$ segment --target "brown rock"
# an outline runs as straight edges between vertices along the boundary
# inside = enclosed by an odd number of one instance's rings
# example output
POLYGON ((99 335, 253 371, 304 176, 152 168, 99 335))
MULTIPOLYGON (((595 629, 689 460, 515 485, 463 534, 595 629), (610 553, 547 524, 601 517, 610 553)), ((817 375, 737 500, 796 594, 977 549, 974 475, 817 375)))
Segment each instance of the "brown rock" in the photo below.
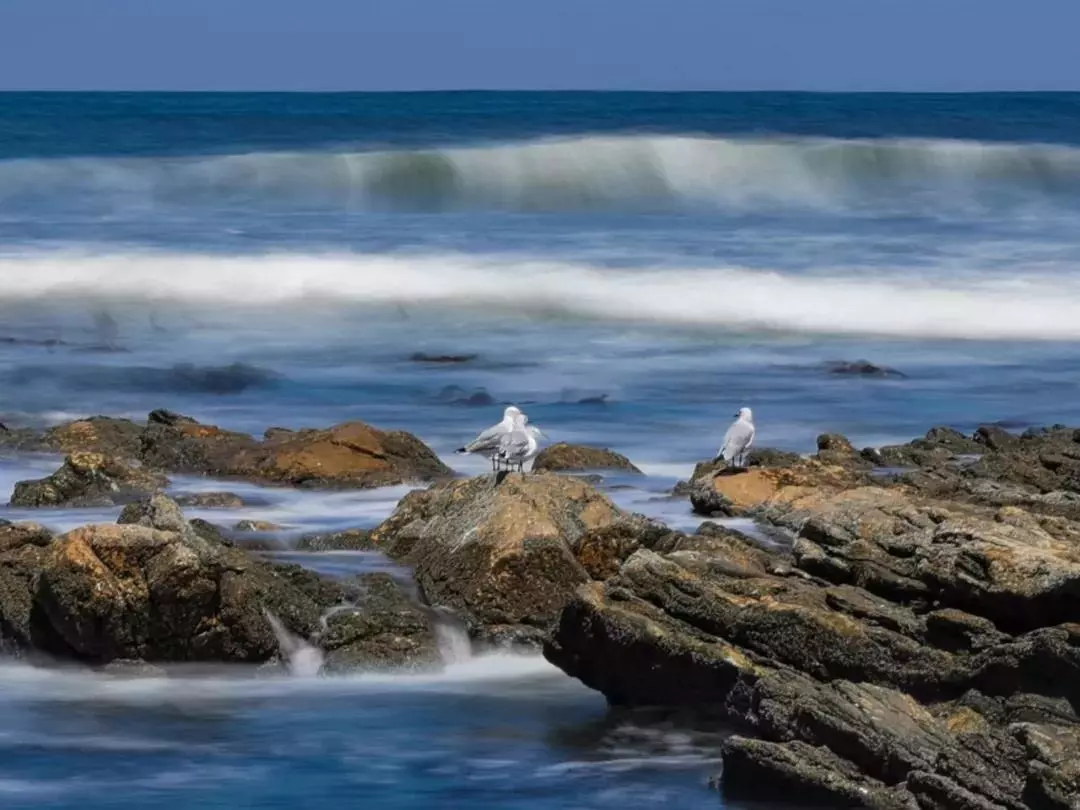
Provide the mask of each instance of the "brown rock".
POLYGON ((43 441, 47 447, 67 454, 87 452, 100 454, 117 459, 128 460, 136 458, 139 450, 139 439, 144 427, 128 419, 119 419, 102 416, 95 416, 87 419, 78 420, 57 426, 45 432, 43 441))
POLYGON ((393 577, 385 573, 362 574, 356 579, 363 592, 354 606, 332 611, 318 640, 326 655, 324 668, 326 672, 403 670, 408 671, 430 671, 440 669, 443 665, 432 611, 416 603, 393 577))
POLYGON ((615 470, 641 475, 641 471, 624 456, 611 450, 564 443, 558 443, 541 451, 533 463, 533 471, 570 471, 615 470))
POLYGON ((178 505, 185 507, 192 507, 208 509, 237 509, 242 508, 248 504, 241 496, 230 492, 200 492, 196 493, 177 493, 174 498, 178 505))
POLYGON ((152 420, 142 438, 142 457, 148 465, 167 470, 298 486, 341 487, 376 487, 448 477, 453 474, 428 447, 410 434, 402 432, 384 432, 360 422, 347 423, 324 430, 274 431, 261 443, 252 437, 178 418, 152 420))
POLYGON ((263 611, 272 611, 291 631, 307 636, 317 630, 321 599, 332 604, 341 599, 341 593, 318 593, 323 586, 298 570, 258 562, 240 550, 209 541, 193 532, 170 500, 160 496, 144 506, 137 522, 82 527, 58 538, 44 551, 33 587, 32 635, 46 652, 94 663, 105 663, 119 659, 155 661, 264 661, 277 654, 277 641, 263 611))
POLYGON ((452 473, 427 446, 410 434, 399 431, 384 432, 361 422, 350 422, 321 431, 308 431, 266 442, 256 448, 242 449, 231 461, 230 475, 298 485, 374 487, 393 485, 414 481, 428 481, 449 477, 452 473))
POLYGON ((18 482, 15 486, 10 505, 28 507, 81 507, 110 505, 128 502, 166 486, 168 482, 164 477, 133 466, 117 459, 90 452, 76 452, 66 458, 62 467, 45 479, 18 482))
POLYGON ((602 494, 580 480, 551 474, 508 474, 496 485, 489 476, 440 484, 428 490, 412 492, 403 499, 392 516, 373 531, 372 540, 392 558, 415 567, 416 580, 431 603, 469 612, 482 625, 527 625, 538 629, 548 626, 578 584, 589 580, 589 574, 573 553, 574 546, 587 532, 607 528, 628 518, 602 494))

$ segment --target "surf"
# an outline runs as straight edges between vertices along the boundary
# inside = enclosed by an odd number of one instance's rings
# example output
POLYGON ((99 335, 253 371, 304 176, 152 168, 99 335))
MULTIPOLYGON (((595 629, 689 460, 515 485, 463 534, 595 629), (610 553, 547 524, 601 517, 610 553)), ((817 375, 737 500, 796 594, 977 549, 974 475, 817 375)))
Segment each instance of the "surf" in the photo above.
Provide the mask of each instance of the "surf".
POLYGON ((736 137, 624 134, 551 138, 413 149, 270 152, 174 157, 103 157, 29 158, 0 161, 0 212, 31 206, 54 206, 123 211, 153 206, 191 208, 222 206, 314 207, 363 211, 470 211, 555 212, 711 209, 753 210, 758 208, 849 209, 869 204, 886 209, 917 210, 928 205, 984 205, 991 194, 998 205, 1080 199, 1080 148, 1066 145, 907 138, 852 139, 798 136, 736 137))
POLYGON ((1059 274, 1010 277, 949 273, 935 279, 877 267, 867 271, 801 274, 754 267, 689 265, 634 269, 516 257, 444 254, 281 253, 243 256, 131 252, 108 255, 65 252, 46 252, 0 258, 0 274, 5 280, 0 305, 89 306, 110 302, 255 310, 288 307, 291 317, 318 316, 328 308, 409 306, 466 311, 481 317, 504 315, 550 319, 564 318, 725 331, 983 340, 1074 340, 1080 338, 1080 276, 1064 268, 1059 274))

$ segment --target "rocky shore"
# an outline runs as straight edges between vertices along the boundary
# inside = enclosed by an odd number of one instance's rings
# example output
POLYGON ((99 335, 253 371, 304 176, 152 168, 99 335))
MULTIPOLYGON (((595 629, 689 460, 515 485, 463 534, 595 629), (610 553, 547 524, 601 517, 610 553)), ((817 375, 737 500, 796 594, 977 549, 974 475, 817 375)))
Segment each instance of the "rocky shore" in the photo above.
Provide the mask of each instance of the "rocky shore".
MULTIPOLYGON (((143 424, 99 417, 37 433, 15 430, 0 434, 0 447, 67 454, 62 467, 46 479, 18 483, 11 501, 25 507, 126 504, 117 523, 82 527, 57 536, 33 522, 0 525, 0 635, 5 652, 36 660, 77 662, 94 668, 218 661, 286 667, 298 644, 317 651, 322 671, 436 669, 445 663, 439 634, 448 624, 465 631, 475 648, 541 649, 552 663, 605 695, 612 706, 687 709, 729 727, 717 787, 730 795, 776 794, 835 808, 1080 808, 1080 432, 1062 426, 1015 435, 989 425, 968 436, 943 427, 902 446, 857 451, 842 435, 823 435, 812 457, 757 449, 744 471, 703 462, 676 492, 704 521, 692 534, 622 510, 586 478, 553 470, 634 469, 623 456, 561 445, 537 473, 459 479, 417 438, 356 423, 309 431, 270 430, 258 440, 158 410, 143 424), (206 521, 188 521, 176 500, 162 493, 172 473, 299 487, 358 488, 412 482, 420 485, 376 528, 303 538, 298 545, 309 552, 343 549, 379 552, 413 570, 413 583, 381 573, 334 579, 248 551, 206 521), (768 543, 730 529, 725 517, 752 518, 768 543)), ((234 504, 236 496, 216 491, 204 503, 234 504)))

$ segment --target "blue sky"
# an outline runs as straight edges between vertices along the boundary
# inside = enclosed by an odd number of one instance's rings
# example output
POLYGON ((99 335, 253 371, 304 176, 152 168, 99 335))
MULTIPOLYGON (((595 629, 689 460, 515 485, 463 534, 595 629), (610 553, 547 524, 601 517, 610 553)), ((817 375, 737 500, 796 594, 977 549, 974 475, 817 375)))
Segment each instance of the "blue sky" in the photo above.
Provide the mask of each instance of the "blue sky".
POLYGON ((0 89, 131 89, 372 90, 489 88, 913 90, 1080 89, 1080 0, 0 0, 0 89))

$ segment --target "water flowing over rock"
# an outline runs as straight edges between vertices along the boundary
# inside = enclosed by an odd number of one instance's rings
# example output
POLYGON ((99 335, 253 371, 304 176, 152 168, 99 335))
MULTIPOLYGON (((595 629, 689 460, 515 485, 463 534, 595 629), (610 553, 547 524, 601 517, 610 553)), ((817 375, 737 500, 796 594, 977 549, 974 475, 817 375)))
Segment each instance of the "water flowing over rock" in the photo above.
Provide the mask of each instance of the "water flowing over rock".
POLYGON ((68 456, 61 468, 47 478, 31 481, 21 481, 16 484, 11 499, 11 506, 32 507, 81 507, 104 506, 130 502, 167 485, 166 477, 130 465, 122 461, 96 453, 81 451, 68 456))

